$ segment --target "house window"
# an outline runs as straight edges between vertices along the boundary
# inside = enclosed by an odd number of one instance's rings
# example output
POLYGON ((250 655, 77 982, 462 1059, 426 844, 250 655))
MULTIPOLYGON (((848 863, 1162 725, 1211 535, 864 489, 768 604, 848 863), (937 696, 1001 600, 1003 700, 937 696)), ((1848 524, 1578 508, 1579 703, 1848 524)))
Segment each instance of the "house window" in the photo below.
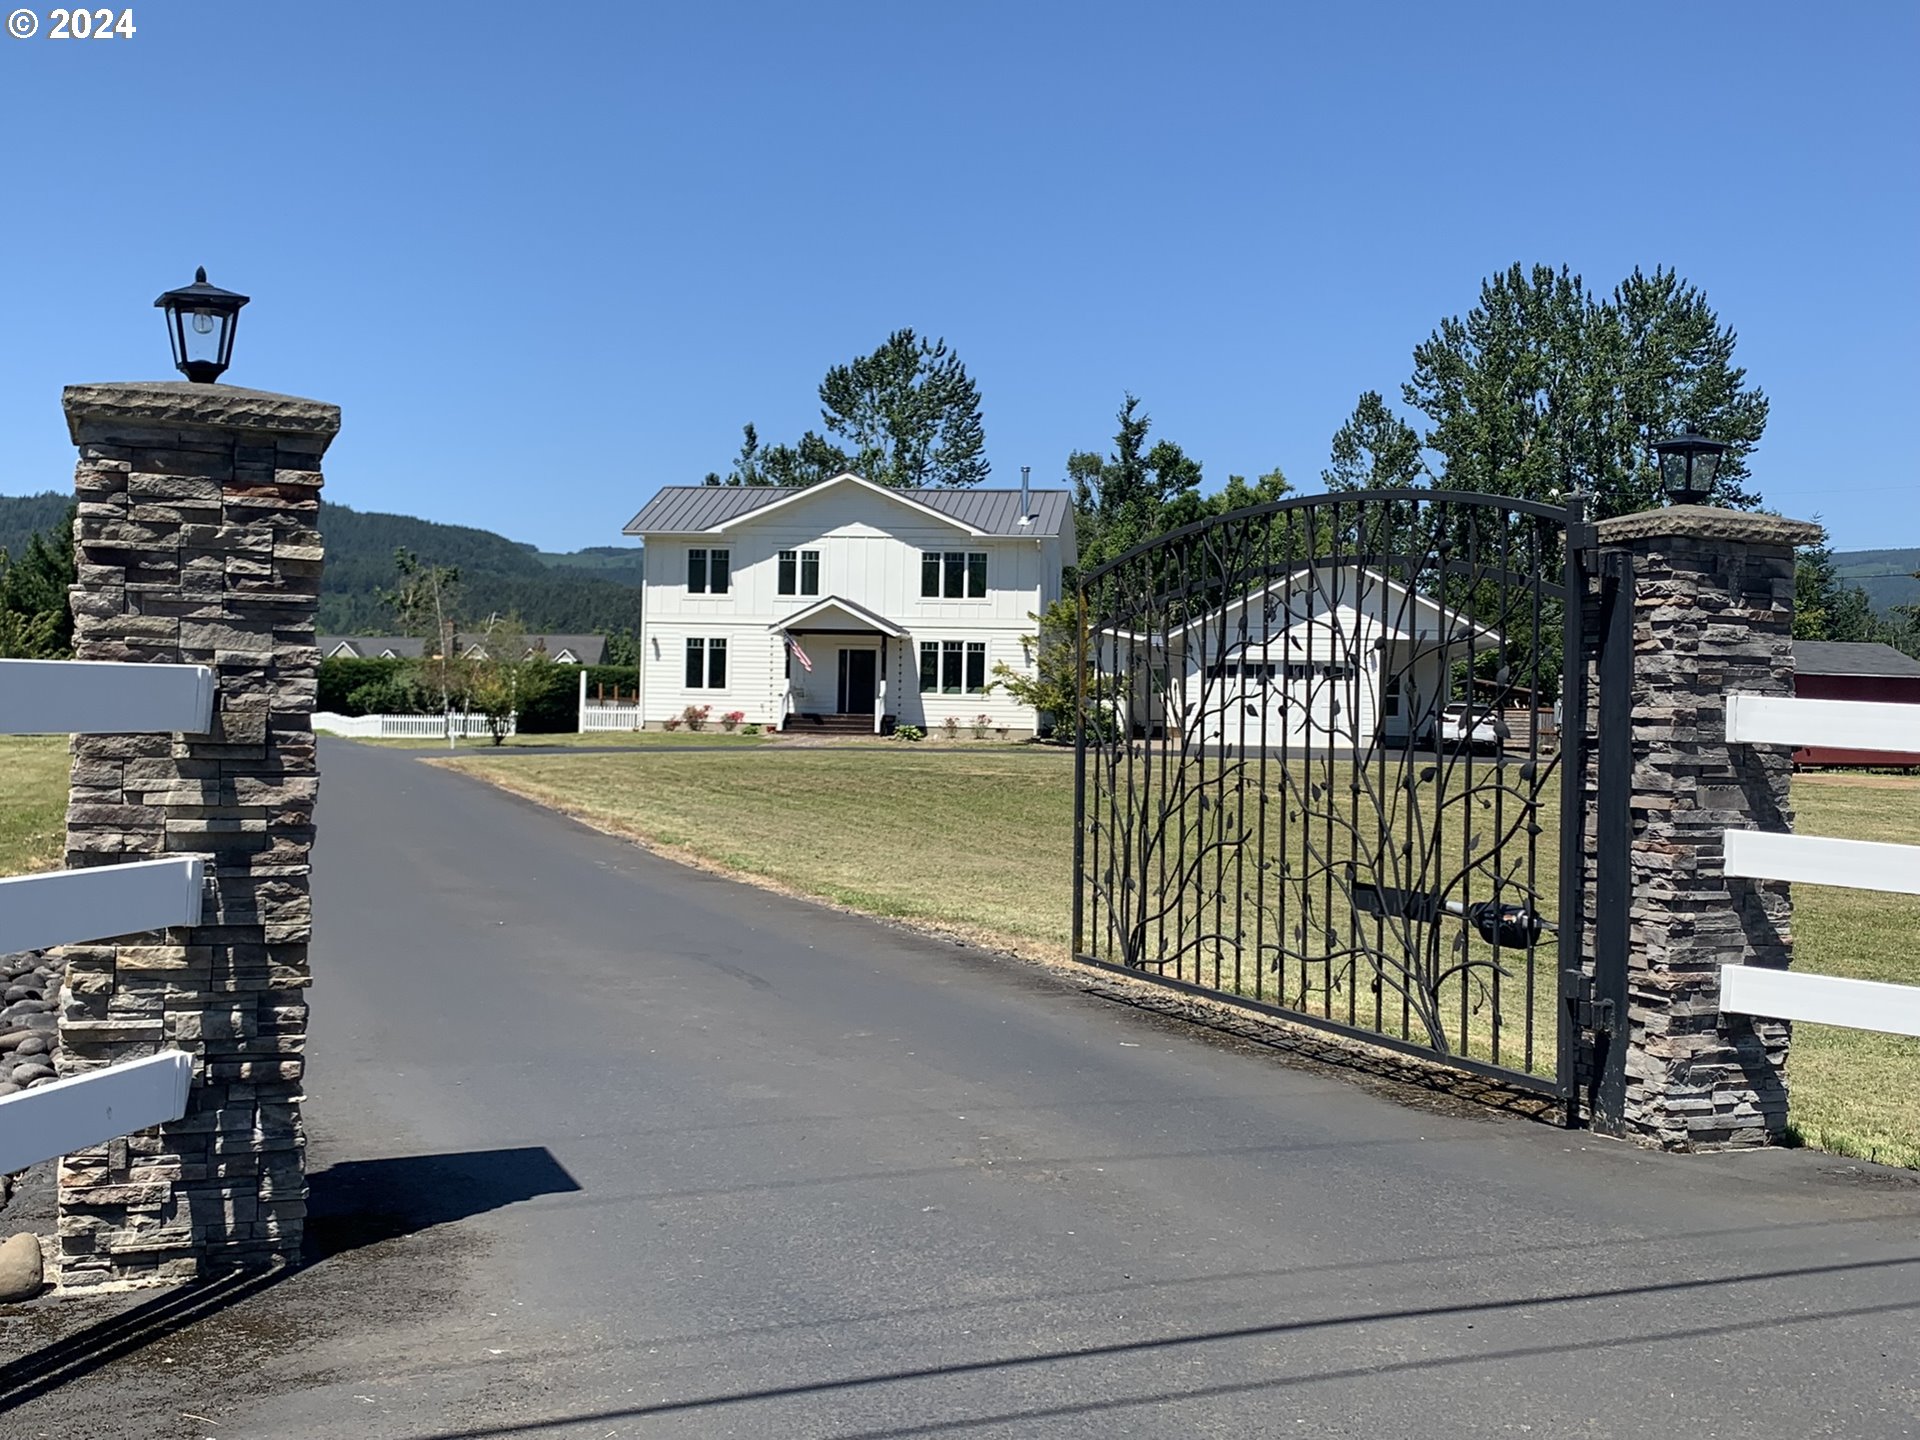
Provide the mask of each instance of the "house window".
POLYGON ((981 694, 986 690, 986 642, 924 641, 920 643, 920 693, 981 694))
POLYGON ((961 694, 963 687, 963 643, 956 640, 942 641, 942 693, 961 694))
POLYGON ((730 589, 730 550, 722 548, 693 548, 688 551, 688 574, 687 587, 690 593, 727 594, 730 589))
POLYGON ((783 550, 778 553, 777 593, 781 595, 817 595, 819 591, 819 552, 815 550, 800 551, 783 550))
POLYGON ((1392 673, 1387 677, 1383 694, 1383 716, 1388 717, 1396 717, 1400 716, 1403 678, 1400 673, 1392 673))
POLYGON ((940 650, 939 643, 931 641, 923 641, 920 645, 920 693, 931 693, 938 690, 940 650))
POLYGON ((923 552, 921 590, 923 598, 984 599, 987 593, 987 552, 923 552))
POLYGON ((986 684, 986 644, 982 642, 968 642, 966 648, 965 673, 965 685, 968 693, 984 693, 986 684))
POLYGON ((686 642, 685 689, 725 689, 727 682, 727 641, 723 638, 688 638, 686 642))

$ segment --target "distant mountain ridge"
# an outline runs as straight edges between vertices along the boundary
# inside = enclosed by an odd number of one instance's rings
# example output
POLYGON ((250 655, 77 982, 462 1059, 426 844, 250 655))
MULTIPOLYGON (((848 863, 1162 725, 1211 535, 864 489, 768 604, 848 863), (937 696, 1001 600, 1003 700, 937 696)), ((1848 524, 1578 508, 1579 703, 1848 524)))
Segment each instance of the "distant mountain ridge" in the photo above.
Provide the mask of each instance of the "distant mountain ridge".
MULTIPOLYGON (((458 566, 462 581, 462 607, 470 621, 495 613, 515 613, 528 631, 602 634, 637 629, 638 588, 645 569, 640 547, 598 546, 567 553, 548 553, 487 530, 380 512, 366 512, 322 501, 320 523, 328 551, 318 618, 322 632, 354 634, 386 633, 394 623, 377 592, 394 584, 394 551, 406 548, 432 564, 458 566)), ((30 496, 0 496, 0 547, 18 555, 32 534, 61 523, 72 497, 49 492, 30 496)))
POLYGON ((1833 556, 1836 574, 1844 581, 1859 586, 1866 593, 1870 604, 1876 612, 1884 614, 1894 606, 1920 604, 1920 581, 1912 577, 1920 568, 1920 546, 1915 548, 1837 552, 1833 556))

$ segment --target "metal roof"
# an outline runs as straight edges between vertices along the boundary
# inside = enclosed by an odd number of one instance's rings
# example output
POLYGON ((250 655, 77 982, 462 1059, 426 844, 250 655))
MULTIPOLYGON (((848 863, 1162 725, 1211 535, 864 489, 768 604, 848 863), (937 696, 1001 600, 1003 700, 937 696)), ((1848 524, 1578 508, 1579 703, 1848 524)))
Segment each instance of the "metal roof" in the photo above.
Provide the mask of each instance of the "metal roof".
POLYGON ((1874 642, 1840 642, 1796 640, 1792 645, 1796 674, 1831 675, 1920 677, 1920 661, 1906 655, 1886 644, 1874 642))
MULTIPOLYGON (((961 489, 927 488, 899 491, 901 496, 989 535, 1016 537, 1061 534, 1070 513, 1070 493, 1060 489, 1030 489, 1028 510, 1035 519, 1022 527, 1019 489, 961 489)), ((664 486, 623 529, 629 535, 701 533, 803 492, 798 487, 714 486, 664 486)))

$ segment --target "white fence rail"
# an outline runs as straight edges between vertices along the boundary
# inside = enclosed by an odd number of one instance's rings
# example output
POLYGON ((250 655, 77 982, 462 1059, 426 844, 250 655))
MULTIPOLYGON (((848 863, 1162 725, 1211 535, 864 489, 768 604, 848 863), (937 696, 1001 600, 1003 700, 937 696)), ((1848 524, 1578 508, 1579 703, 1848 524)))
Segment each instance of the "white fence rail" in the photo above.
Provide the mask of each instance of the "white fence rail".
MULTIPOLYGON (((211 727, 215 693, 213 673, 208 667, 68 661, 0 661, 0 734, 90 733, 204 733, 211 727)), ((199 923, 205 861, 193 855, 0 880, 0 952, 41 948, 199 923)), ((7 1173, 185 1115, 192 1065, 185 1053, 170 1051, 58 1080, 0 1099, 0 1173, 7 1173)))
POLYGON ((580 705, 579 732, 635 731, 642 728, 640 707, 636 704, 621 704, 599 703, 589 701, 580 705))
MULTIPOLYGON (((1742 966, 1721 967, 1721 1010, 1909 1035, 1920 1035, 1920 987, 1742 966)), ((1920 894, 1920 846, 1754 831, 1725 832, 1725 874, 1732 876, 1920 894)), ((1737 694, 1728 696, 1726 727, 1729 742, 1828 747, 1890 753, 1920 751, 1920 705, 1780 698, 1737 694)))
MULTIPOLYGON (((331 712, 315 712, 311 718, 314 730, 351 738, 447 738, 450 729, 456 738, 492 738, 485 716, 472 714, 437 715, 385 714, 350 717, 331 712)), ((508 735, 517 734, 517 717, 509 716, 507 727, 508 735)))

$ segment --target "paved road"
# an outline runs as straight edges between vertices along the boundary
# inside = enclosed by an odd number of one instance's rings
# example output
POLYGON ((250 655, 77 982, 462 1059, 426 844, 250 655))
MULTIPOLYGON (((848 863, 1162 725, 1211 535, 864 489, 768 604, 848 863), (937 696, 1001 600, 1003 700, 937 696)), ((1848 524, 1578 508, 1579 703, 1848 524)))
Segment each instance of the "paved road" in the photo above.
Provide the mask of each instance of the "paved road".
POLYGON ((402 752, 325 743, 310 1096, 317 1237, 332 1254, 262 1293, 201 1297, 196 1315, 131 1314, 65 1341, 71 1379, 0 1420, 10 1436, 669 1437, 1864 1436, 1920 1434, 1920 1188, 1813 1155, 1666 1158, 1508 1118, 1435 1114, 1115 1006, 1023 967, 671 866, 402 752))

